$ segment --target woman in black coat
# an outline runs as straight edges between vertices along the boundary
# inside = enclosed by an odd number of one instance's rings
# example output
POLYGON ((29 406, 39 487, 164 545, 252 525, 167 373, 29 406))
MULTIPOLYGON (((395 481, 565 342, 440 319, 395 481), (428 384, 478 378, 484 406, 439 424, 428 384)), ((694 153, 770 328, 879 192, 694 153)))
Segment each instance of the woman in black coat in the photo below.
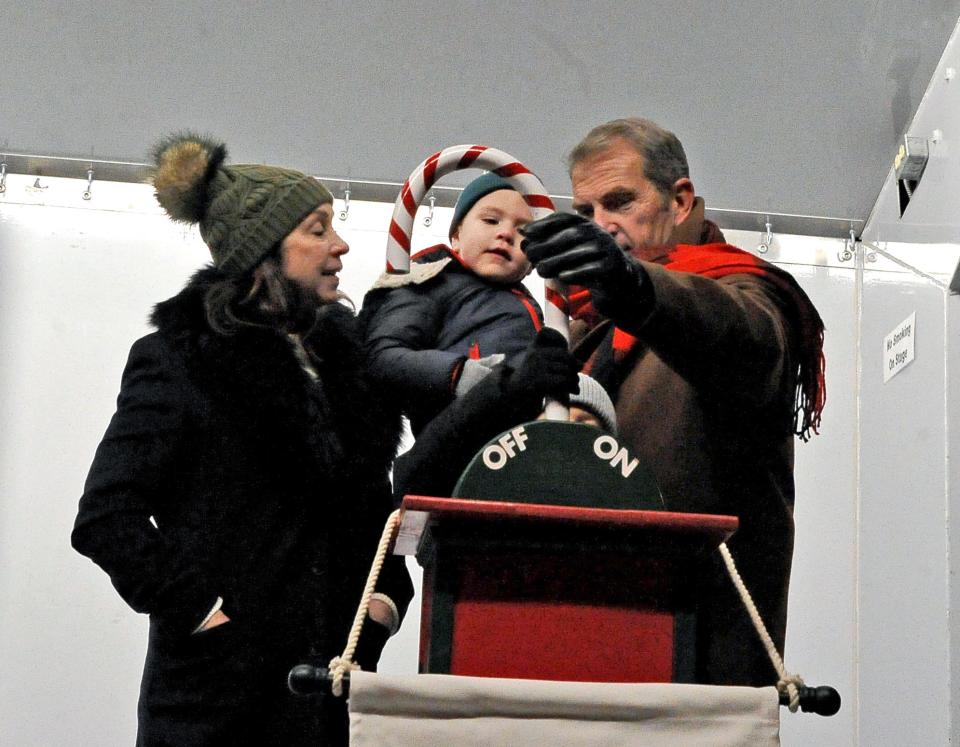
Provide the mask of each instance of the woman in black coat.
MULTIPOLYGON (((346 745, 346 710, 329 695, 301 700, 288 692, 285 679, 291 666, 306 661, 325 664, 342 650, 385 519, 392 508, 388 472, 399 438, 399 417, 369 386, 352 312, 340 303, 337 276, 348 248, 332 227, 332 195, 317 181, 297 172, 262 166, 226 166, 224 146, 187 135, 158 145, 154 181, 160 203, 175 220, 198 223, 214 264, 198 273, 178 295, 158 305, 151 318, 157 330, 134 343, 123 377, 117 408, 91 466, 72 537, 73 546, 101 566, 130 607, 150 615, 150 634, 139 704, 139 745, 346 745)), ((386 562, 355 659, 366 669, 373 669, 385 640, 398 626, 413 591, 401 557, 386 562)))

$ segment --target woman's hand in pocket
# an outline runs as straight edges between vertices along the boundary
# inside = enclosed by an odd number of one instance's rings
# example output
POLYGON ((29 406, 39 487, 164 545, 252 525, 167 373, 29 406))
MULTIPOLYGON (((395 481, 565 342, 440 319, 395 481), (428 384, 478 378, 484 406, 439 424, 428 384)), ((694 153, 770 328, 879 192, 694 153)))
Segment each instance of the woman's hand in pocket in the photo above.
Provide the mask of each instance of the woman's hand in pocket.
POLYGON ((230 618, 220 610, 217 610, 204 625, 200 628, 199 632, 207 631, 229 622, 230 622, 230 618))

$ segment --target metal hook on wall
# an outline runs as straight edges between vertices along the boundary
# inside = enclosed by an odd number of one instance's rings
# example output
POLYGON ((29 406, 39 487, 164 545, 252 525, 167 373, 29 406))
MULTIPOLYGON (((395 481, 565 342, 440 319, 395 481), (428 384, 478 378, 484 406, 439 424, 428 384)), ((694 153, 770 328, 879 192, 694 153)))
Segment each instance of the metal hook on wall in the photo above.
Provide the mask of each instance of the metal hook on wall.
POLYGON ((771 247, 773 242, 772 225, 768 219, 765 225, 766 232, 761 238, 761 240, 757 248, 757 252, 760 254, 767 254, 771 247))
POLYGON ((348 185, 344 190, 344 209, 340 211, 339 216, 340 221, 346 221, 348 217, 350 206, 350 197, 351 191, 348 185))
POLYGON ((435 196, 431 194, 428 199, 429 201, 428 215, 424 218, 423 224, 425 227, 429 227, 432 225, 434 214, 434 209, 436 200, 435 196))
POLYGON ((848 262, 855 256, 857 240, 855 230, 851 228, 849 234, 849 238, 844 240, 843 247, 838 254, 839 261, 844 262, 848 262))
POLYGON ((82 195, 82 199, 88 201, 91 199, 92 194, 91 190, 94 176, 94 172, 91 167, 87 172, 87 186, 85 190, 82 195))

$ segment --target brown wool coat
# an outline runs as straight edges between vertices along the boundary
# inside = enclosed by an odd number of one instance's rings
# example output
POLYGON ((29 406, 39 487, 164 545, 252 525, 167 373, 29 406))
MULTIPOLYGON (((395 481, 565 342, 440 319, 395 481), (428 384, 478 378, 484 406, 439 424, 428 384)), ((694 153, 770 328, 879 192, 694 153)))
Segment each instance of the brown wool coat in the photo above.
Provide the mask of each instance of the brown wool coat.
MULTIPOLYGON (((718 280, 666 269, 655 262, 644 262, 653 292, 652 309, 640 327, 627 330, 640 339, 625 359, 615 364, 612 349, 612 328, 594 355, 592 370, 614 396, 621 442, 650 465, 661 487, 668 510, 736 515, 741 527, 727 544, 780 652, 784 648, 787 596, 793 544, 794 464, 793 409, 797 343, 785 313, 789 302, 775 285, 754 275, 731 275, 718 280)), ((778 678, 716 552, 703 584, 697 644, 697 681, 710 684, 769 685, 778 678)))

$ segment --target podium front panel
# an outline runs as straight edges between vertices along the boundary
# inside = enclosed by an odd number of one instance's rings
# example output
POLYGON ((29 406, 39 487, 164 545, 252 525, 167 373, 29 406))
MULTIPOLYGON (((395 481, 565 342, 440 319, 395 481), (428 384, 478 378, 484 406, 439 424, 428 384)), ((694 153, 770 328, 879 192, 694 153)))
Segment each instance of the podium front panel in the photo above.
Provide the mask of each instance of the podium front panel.
MULTIPOLYGON (((569 507, 552 517, 548 506, 544 516, 533 516, 538 507, 526 505, 516 515, 506 503, 490 514, 482 502, 452 501, 441 505, 426 522, 421 514, 418 558, 424 566, 420 672, 527 679, 603 682, 693 682, 695 669, 696 589, 697 570, 706 555, 737 523, 732 517, 677 518, 665 512, 594 512, 576 521, 569 507), (460 513, 455 504, 470 504, 460 513)), ((410 507, 420 512, 428 504, 412 502, 410 507)))

